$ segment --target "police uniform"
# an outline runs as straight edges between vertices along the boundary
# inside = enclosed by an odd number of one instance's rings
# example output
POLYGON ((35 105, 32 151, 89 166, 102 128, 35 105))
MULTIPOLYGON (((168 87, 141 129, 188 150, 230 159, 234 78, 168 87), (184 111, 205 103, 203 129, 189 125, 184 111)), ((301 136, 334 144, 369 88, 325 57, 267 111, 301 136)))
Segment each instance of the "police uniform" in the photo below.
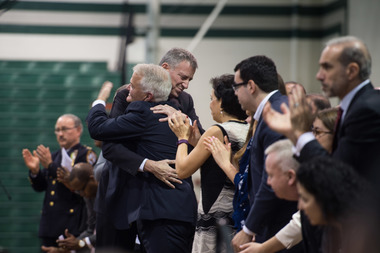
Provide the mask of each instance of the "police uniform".
MULTIPOLYGON (((62 155, 60 149, 52 154, 52 158, 53 162, 47 168, 43 168, 35 177, 29 171, 29 178, 32 186, 35 191, 40 192, 45 191, 45 195, 41 215, 39 231, 39 236, 42 240, 42 244, 46 246, 56 246, 55 242, 60 235, 63 234, 66 227, 72 235, 77 236, 85 229, 86 217, 86 208, 82 197, 69 189, 63 184, 57 181, 57 168, 61 166, 62 155)), ((66 151, 72 160, 72 165, 82 162, 89 163, 93 166, 97 159, 96 153, 89 147, 82 145, 80 143, 66 151)))

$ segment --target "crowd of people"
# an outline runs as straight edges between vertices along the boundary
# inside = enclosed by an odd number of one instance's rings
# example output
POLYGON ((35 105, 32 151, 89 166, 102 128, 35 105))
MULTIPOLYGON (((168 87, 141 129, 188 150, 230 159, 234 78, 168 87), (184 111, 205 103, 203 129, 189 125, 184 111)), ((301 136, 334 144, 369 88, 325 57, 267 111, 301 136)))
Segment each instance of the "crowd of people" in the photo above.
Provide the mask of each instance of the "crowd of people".
POLYGON ((55 132, 60 149, 54 153, 41 144, 33 152, 24 149, 22 153, 33 189, 45 193, 40 223, 39 234, 42 252, 137 252, 158 253, 197 252, 201 253, 224 252, 266 253, 273 252, 317 252, 327 253, 350 252, 377 252, 380 246, 375 234, 380 223, 378 187, 380 155, 380 94, 370 82, 371 56, 365 44, 357 37, 345 36, 328 41, 320 56, 317 78, 321 83, 323 94, 309 94, 301 84, 293 81, 284 82, 273 60, 263 54, 249 57, 236 64, 233 74, 224 74, 211 78, 210 111, 216 124, 204 131, 195 110, 192 96, 185 92, 198 67, 196 58, 189 51, 179 48, 171 48, 162 58, 159 64, 136 64, 130 82, 116 90, 111 110, 108 114, 105 106, 112 93, 113 83, 104 83, 86 118, 86 124, 91 137, 102 145, 99 158, 92 149, 79 143, 83 128, 81 120, 73 114, 64 114, 56 121, 55 132), (197 201, 194 191, 192 175, 200 169, 201 192, 197 201), (339 106, 331 107, 328 97, 339 97, 339 106))

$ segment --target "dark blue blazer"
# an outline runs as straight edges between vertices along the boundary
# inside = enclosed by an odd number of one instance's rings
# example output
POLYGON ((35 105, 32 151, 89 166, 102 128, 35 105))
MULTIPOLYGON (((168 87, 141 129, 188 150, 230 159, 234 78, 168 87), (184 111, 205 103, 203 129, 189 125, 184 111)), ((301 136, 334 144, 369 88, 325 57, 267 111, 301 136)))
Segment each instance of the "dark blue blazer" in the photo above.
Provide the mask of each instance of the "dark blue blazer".
MULTIPOLYGON (((374 89, 371 82, 359 90, 353 99, 339 128, 336 138, 336 148, 332 154, 333 157, 345 162, 350 165, 361 175, 367 179, 374 182, 379 179, 380 149, 380 91, 374 89)), ((319 144, 316 140, 306 144, 301 151, 299 158, 301 162, 309 160, 313 157, 323 155, 330 155, 319 144)))
MULTIPOLYGON (((113 218, 116 227, 124 230, 126 225, 138 219, 146 219, 150 220, 161 219, 168 219, 195 223, 196 217, 196 201, 191 178, 185 179, 182 184, 175 184, 176 189, 172 189, 158 179, 151 173, 137 173, 133 176, 125 171, 113 166, 108 177, 118 179, 108 186, 107 195, 111 187, 116 187, 116 191, 110 196, 108 204, 112 206, 113 212, 117 218, 113 218), (110 175, 115 172, 114 176, 110 175)), ((159 118, 165 117, 165 115, 155 114, 149 109, 158 103, 138 101, 130 104, 127 109, 125 114, 113 119, 108 119, 104 106, 100 105, 94 106, 90 111, 88 117, 88 124, 91 137, 100 140, 119 143, 127 143, 127 147, 143 157, 153 160, 175 159, 177 138, 170 129, 167 122, 159 122, 159 118)), ((166 104, 169 102, 164 102, 161 104, 166 104)))
MULTIPOLYGON (((267 183, 267 174, 265 170, 265 162, 266 156, 264 155, 266 148, 275 142, 285 137, 270 129, 261 116, 258 123, 253 139, 251 150, 249 177, 249 195, 251 204, 250 213, 249 213, 245 224, 247 228, 256 234, 256 242, 263 242, 270 238, 274 235, 291 220, 292 214, 297 211, 297 202, 293 201, 288 201, 277 198, 273 190, 267 183)), ((280 105, 283 103, 287 103, 287 97, 282 95, 278 91, 270 97, 269 101, 275 110, 280 111, 280 105)))
MULTIPOLYGON (((116 165, 121 169, 133 175, 136 175, 141 164, 146 157, 144 157, 128 149, 127 145, 125 143, 115 142, 104 142, 102 148, 104 157, 115 165, 116 165), (124 154, 120 156, 119 153, 124 154)), ((175 107, 179 109, 190 118, 193 122, 197 119, 197 124, 201 134, 205 131, 202 127, 194 108, 194 104, 191 95, 185 92, 181 92, 178 98, 169 98, 170 103, 175 107)), ((125 100, 128 95, 128 90, 119 91, 115 97, 110 115, 111 118, 115 117, 125 112, 128 105, 125 100)))

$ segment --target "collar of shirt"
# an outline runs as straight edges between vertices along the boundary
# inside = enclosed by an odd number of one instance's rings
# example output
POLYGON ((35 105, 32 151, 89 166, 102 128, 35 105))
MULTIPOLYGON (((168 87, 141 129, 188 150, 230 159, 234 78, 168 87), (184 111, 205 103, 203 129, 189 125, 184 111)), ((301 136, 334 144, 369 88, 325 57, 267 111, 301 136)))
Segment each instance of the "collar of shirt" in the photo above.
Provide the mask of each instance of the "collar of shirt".
POLYGON ((370 82, 370 80, 368 79, 366 80, 357 86, 346 95, 342 100, 340 104, 340 106, 343 111, 342 117, 341 118, 341 122, 343 121, 346 114, 348 108, 353 98, 357 93, 357 92, 370 82))
POLYGON ((263 109, 265 105, 270 98, 274 93, 278 91, 279 90, 275 90, 271 92, 260 102, 260 103, 253 117, 257 122, 260 118, 262 114, 263 109))

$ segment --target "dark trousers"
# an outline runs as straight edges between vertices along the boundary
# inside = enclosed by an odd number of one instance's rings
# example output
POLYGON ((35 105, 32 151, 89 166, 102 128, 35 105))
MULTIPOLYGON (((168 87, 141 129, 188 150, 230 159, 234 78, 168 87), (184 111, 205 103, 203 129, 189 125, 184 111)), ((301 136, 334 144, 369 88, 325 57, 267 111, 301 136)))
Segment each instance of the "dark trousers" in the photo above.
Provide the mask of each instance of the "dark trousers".
POLYGON ((194 237, 195 227, 191 224, 193 223, 172 220, 162 219, 157 220, 138 220, 137 225, 138 231, 140 238, 142 244, 147 253, 176 253, 180 252, 182 253, 191 252, 194 237))
POLYGON ((96 228, 96 250, 124 250, 128 252, 133 252, 135 249, 135 243, 137 231, 136 223, 132 223, 130 228, 125 230, 119 230, 114 227, 112 223, 107 218, 104 214, 97 213, 96 228))

